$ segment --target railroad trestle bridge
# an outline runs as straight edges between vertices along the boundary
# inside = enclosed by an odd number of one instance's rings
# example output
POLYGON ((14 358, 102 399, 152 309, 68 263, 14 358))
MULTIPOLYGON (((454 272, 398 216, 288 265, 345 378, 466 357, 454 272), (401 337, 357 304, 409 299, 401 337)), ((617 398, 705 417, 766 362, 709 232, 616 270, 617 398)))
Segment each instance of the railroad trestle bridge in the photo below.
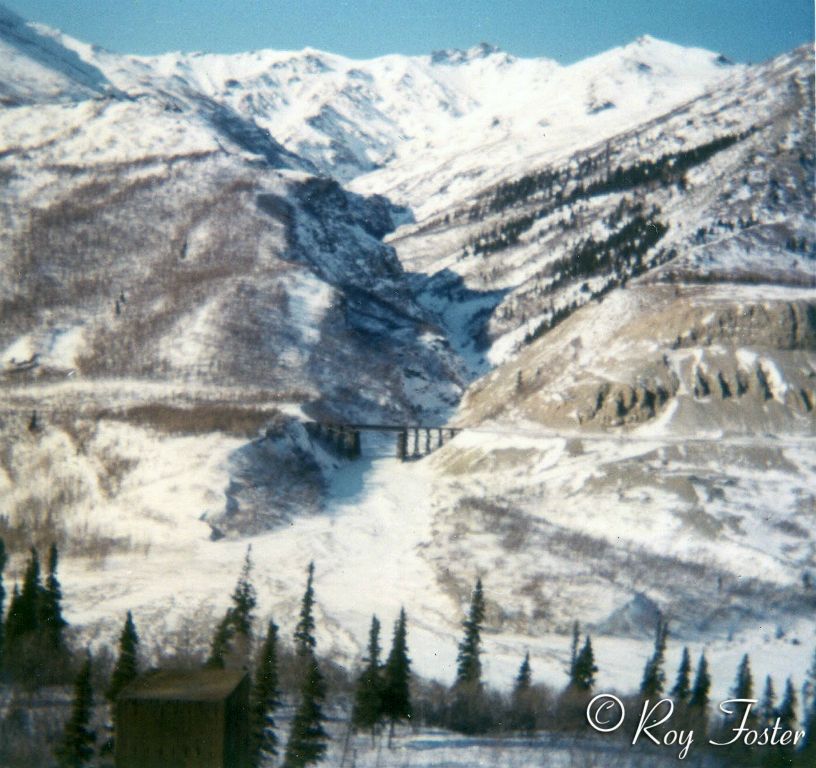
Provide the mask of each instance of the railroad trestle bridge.
POLYGON ((433 425, 410 425, 351 423, 344 423, 311 421, 305 423, 306 430, 312 439, 317 440, 334 452, 346 458, 355 459, 361 457, 361 436, 362 432, 393 433, 395 438, 395 456, 403 461, 420 458, 429 454, 443 445, 460 432, 462 428, 433 425))

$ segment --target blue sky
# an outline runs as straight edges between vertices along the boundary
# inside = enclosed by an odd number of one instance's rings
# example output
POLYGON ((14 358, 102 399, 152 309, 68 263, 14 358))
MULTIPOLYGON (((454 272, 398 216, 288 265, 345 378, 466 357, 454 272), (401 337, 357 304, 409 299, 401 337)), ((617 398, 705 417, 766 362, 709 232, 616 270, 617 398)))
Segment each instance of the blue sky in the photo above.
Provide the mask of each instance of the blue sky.
POLYGON ((227 52, 264 48, 297 49, 309 46, 362 59, 391 52, 420 54, 447 47, 465 48, 485 40, 519 56, 546 56, 568 63, 630 41, 642 34, 718 51, 736 60, 758 62, 813 39, 814 0, 539 0, 218 0, 0 0, 23 17, 55 26, 77 38, 120 52, 151 54, 173 50, 227 52))

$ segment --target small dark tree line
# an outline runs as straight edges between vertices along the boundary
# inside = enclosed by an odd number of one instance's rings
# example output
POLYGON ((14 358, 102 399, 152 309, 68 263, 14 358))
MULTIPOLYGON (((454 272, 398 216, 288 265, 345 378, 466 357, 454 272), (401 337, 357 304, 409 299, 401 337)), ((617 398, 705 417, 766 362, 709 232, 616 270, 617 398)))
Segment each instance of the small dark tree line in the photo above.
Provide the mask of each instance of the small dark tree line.
MULTIPOLYGON (((412 673, 408 647, 407 614, 403 608, 394 624, 390 650, 383 662, 379 618, 372 616, 365 657, 354 687, 350 721, 355 730, 368 731, 375 740, 388 725, 390 744, 398 723, 439 725, 468 734, 586 729, 585 707, 595 690, 599 667, 591 637, 575 622, 572 632, 566 685, 559 694, 536 682, 530 652, 524 654, 507 695, 491 690, 483 679, 485 652, 484 637, 490 626, 487 600, 481 579, 476 580, 462 623, 462 636, 457 649, 455 681, 448 687, 419 680, 412 673)), ((256 654, 252 650, 257 599, 251 580, 252 562, 248 551, 225 618, 217 625, 211 651, 218 648, 225 624, 232 629, 221 656, 225 664, 241 662, 248 669, 254 657, 249 717, 252 766, 260 766, 280 759, 284 768, 297 768, 318 763, 327 755, 329 738, 324 710, 328 687, 323 670, 328 662, 317 659, 315 567, 310 563, 290 656, 283 656, 294 680, 287 688, 281 684, 278 626, 270 618, 256 654), (275 715, 282 701, 282 689, 292 696, 293 714, 284 748, 275 715)), ((760 751, 734 745, 729 752, 735 761, 748 766, 811 766, 814 751, 813 726, 816 715, 816 655, 799 694, 790 677, 778 693, 770 676, 765 679, 761 697, 757 696, 748 655, 741 659, 731 695, 739 699, 761 699, 746 719, 749 727, 805 731, 795 742, 760 751)), ((672 725, 695 730, 695 744, 704 744, 708 735, 720 738, 742 721, 743 711, 733 711, 724 721, 714 722, 710 698, 711 680, 706 655, 701 653, 694 668, 688 647, 683 649, 676 675, 667 683, 666 656, 669 634, 667 622, 660 616, 655 629, 654 647, 645 664, 639 692, 630 700, 634 703, 670 698, 676 709, 672 725)), ((114 716, 111 734, 97 756, 99 721, 94 719, 94 662, 89 652, 83 652, 76 676, 70 715, 54 753, 61 768, 91 766, 113 748, 116 724, 114 716)), ((37 623, 47 641, 68 645, 62 634, 65 625, 60 606, 61 593, 57 575, 57 552, 49 553, 47 578, 40 577, 38 560, 33 550, 26 565, 22 589, 16 588, 16 611, 11 623, 11 637, 28 621, 37 623), (41 596, 33 613, 26 601, 32 594, 41 596)), ((140 673, 139 637, 132 614, 128 611, 121 631, 114 665, 104 692, 110 705, 140 673)), ((0 541, 0 564, 4 552, 0 541)))

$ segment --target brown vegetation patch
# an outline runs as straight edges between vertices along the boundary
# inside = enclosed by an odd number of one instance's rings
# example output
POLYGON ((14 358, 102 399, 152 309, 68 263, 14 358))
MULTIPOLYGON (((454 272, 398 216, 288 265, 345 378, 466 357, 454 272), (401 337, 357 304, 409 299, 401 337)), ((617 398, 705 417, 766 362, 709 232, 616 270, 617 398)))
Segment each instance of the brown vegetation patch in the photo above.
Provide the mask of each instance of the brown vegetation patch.
POLYGON ((194 435, 218 432, 241 437, 251 437, 257 434, 263 426, 273 429, 281 427, 282 417, 278 410, 262 410, 227 404, 203 404, 186 407, 164 404, 147 404, 135 406, 118 411, 102 411, 98 417, 128 422, 134 425, 147 427, 170 434, 194 435))

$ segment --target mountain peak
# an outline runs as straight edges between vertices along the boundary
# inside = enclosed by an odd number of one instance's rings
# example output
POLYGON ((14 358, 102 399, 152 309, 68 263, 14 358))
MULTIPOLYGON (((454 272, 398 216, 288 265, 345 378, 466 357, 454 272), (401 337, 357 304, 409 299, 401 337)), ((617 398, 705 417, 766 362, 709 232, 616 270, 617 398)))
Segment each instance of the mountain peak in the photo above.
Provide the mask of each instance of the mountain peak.
POLYGON ((475 60, 484 59, 496 54, 502 54, 506 57, 510 56, 496 46, 486 42, 482 42, 466 50, 455 48, 438 50, 431 53, 431 64, 437 64, 452 65, 465 64, 475 60))
POLYGON ((60 33, 44 25, 29 22, 0 4, 0 58, 3 62, 3 81, 0 85, 0 100, 6 103, 14 103, 40 100, 85 98, 111 92, 111 85, 104 74, 95 66, 83 60, 81 56, 62 42, 60 33))

